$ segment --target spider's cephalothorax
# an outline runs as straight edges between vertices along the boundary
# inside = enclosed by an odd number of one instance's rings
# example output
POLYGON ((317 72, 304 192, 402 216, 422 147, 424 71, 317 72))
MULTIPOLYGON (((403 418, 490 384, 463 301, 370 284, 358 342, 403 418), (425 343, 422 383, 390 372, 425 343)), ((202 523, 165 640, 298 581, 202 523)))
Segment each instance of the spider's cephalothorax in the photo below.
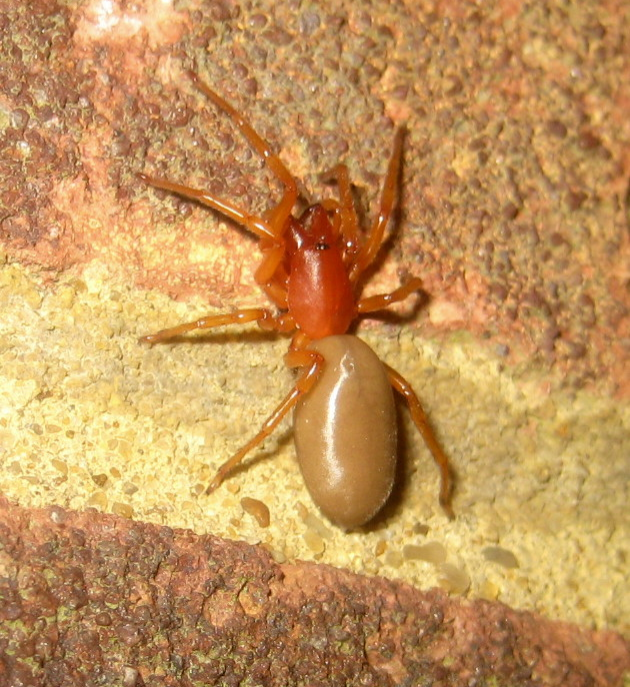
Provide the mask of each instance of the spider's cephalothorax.
POLYGON ((289 270, 287 285, 287 298, 288 310, 292 313, 297 327, 310 339, 317 339, 336 334, 346 334, 355 316, 355 300, 352 286, 343 258, 343 243, 340 234, 334 230, 327 213, 321 205, 313 205, 304 212, 298 221, 292 221, 286 238, 289 270))

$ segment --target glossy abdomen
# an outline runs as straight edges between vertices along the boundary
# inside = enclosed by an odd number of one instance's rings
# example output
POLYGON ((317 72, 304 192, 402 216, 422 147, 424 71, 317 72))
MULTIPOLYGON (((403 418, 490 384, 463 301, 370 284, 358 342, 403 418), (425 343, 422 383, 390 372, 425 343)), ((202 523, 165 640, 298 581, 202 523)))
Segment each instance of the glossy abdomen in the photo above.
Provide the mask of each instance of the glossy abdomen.
POLYGON ((307 487, 314 501, 330 520, 347 529, 365 524, 375 516, 390 495, 394 480, 397 452, 396 416, 393 394, 384 366, 369 346, 353 335, 329 336, 313 342, 310 347, 322 354, 325 360, 324 370, 313 389, 297 404, 294 415, 295 444, 299 463, 307 487))

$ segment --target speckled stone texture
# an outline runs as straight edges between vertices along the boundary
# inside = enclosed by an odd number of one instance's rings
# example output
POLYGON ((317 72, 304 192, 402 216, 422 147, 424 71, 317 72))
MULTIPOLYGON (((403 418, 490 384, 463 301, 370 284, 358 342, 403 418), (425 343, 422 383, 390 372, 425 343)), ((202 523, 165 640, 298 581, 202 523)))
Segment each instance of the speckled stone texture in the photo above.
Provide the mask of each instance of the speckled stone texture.
POLYGON ((0 175, 12 181, 2 192, 1 230, 12 254, 54 270, 98 256, 124 265, 134 281, 181 296, 205 290, 210 304, 221 305, 251 295, 251 287, 241 283, 236 258, 252 257, 249 245, 216 233, 209 259, 191 259, 191 244, 200 240, 181 221, 191 208, 171 198, 158 204, 133 175, 142 168, 223 194, 246 208, 261 207, 277 184, 264 183, 259 167, 220 114, 192 94, 184 70, 193 67, 245 112, 280 149, 309 196, 322 194, 318 174, 350 156, 353 179, 375 199, 381 160, 387 156, 395 122, 408 124, 404 202, 405 241, 398 256, 400 270, 417 269, 436 298, 431 318, 438 331, 466 328, 519 357, 525 352, 552 366, 576 389, 595 382, 614 392, 630 393, 628 365, 628 189, 629 159, 627 14, 611 2, 587 5, 451 2, 282 4, 195 0, 172 4, 151 0, 133 3, 90 1, 20 3, 2 0, 3 154, 0 158, 0 175), (170 225, 167 232, 147 228, 156 221, 170 225))
POLYGON ((0 490, 22 506, 90 507, 143 521, 264 544, 278 561, 310 560, 484 599, 601 629, 630 633, 630 405, 629 195, 630 161, 630 22, 624 2, 372 0, 242 0, 0 0, 0 490), (246 442, 287 392, 294 378, 281 362, 288 342, 251 329, 232 328, 153 348, 138 345, 137 337, 214 311, 268 304, 252 279, 260 257, 254 239, 212 211, 149 188, 136 177, 142 171, 208 189, 258 213, 279 198, 280 186, 230 123, 186 79, 192 68, 252 121, 296 176, 305 199, 316 201, 337 191, 319 176, 342 159, 348 164, 360 218, 370 226, 396 127, 406 125, 401 204, 367 289, 390 291, 411 275, 422 278, 427 292, 394 317, 360 322, 357 333, 416 388, 457 475, 452 523, 438 510, 436 468, 401 407, 401 458, 395 494, 378 519, 363 531, 345 534, 326 522, 311 502, 297 467, 288 422, 215 494, 204 493, 217 467, 246 442), (244 507, 248 498, 260 502, 261 522, 244 507))
POLYGON ((0 684, 8 686, 159 685, 307 685, 312 686, 461 685, 590 687, 621 686, 623 670, 630 670, 630 645, 614 632, 589 632, 572 625, 547 621, 533 614, 514 612, 500 603, 456 601, 438 590, 421 592, 405 584, 364 577, 309 563, 277 565, 263 549, 214 537, 138 523, 93 512, 78 514, 56 507, 40 510, 22 509, 0 499, 0 684))

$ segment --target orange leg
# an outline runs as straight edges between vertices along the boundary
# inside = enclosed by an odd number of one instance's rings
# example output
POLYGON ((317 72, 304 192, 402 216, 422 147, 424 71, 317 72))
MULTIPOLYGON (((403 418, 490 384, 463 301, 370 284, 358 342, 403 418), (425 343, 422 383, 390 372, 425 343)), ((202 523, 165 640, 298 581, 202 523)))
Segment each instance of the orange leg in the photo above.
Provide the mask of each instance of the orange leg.
POLYGON ((297 198, 297 184, 294 178, 277 155, 271 149, 269 145, 253 128, 246 119, 237 110, 211 89, 193 72, 189 72, 189 76, 197 88, 224 112, 228 115, 269 167, 279 180, 285 187, 285 191, 281 200, 275 208, 265 214, 265 218, 274 228, 276 236, 280 236, 284 228, 286 220, 290 215, 297 198))
POLYGON ((216 210, 233 220, 253 233, 260 238, 277 240, 276 232, 272 223, 256 215, 247 212, 231 202, 223 199, 211 193, 176 183, 160 178, 150 176, 139 172, 138 177, 143 181, 157 188, 175 193, 186 198, 199 202, 216 210))
POLYGON ((441 473, 441 483, 439 499, 442 508, 450 520, 455 517, 451 502, 453 487, 452 477, 448 459, 437 439, 417 396, 408 381, 385 363, 388 378, 394 390, 403 396, 409 408, 414 423, 422 436, 434 459, 441 473))
POLYGON ((244 324, 255 320, 262 329, 269 330, 285 331, 283 316, 277 317, 268 309, 259 308, 239 309, 231 313, 206 316, 191 322, 182 324, 141 337, 139 341, 143 343, 155 343, 162 342, 198 329, 207 329, 234 324, 244 324))
POLYGON ((322 176, 326 179, 330 179, 335 180, 339 188, 340 202, 337 207, 341 217, 341 230, 344 240, 344 256, 354 257, 358 249, 359 237, 359 224, 352 194, 350 180, 348 170, 345 164, 340 163, 327 173, 322 176))
POLYGON ((298 350, 290 349, 284 359, 290 367, 306 367, 299 377, 295 385, 264 423, 259 432, 227 461, 221 465, 205 493, 210 493, 220 486, 229 473, 240 463, 248 452, 257 446, 269 436, 284 418, 295 406, 299 398, 313 387, 321 372, 324 360, 320 354, 314 351, 304 349, 298 350))
POLYGON ((278 269, 284 258, 285 252, 285 248, 284 244, 273 244, 270 246, 261 246, 262 254, 263 258, 254 275, 255 280, 257 284, 262 285, 270 283, 273 279, 278 269))
POLYGON ((390 159, 381 197, 380 208, 378 215, 372 226, 365 242, 352 265, 350 272, 351 281, 355 283, 364 271, 373 261, 383 242, 384 231, 392 213, 397 194, 399 175, 402 153, 402 145, 405 132, 404 128, 399 128, 395 134, 393 151, 390 159))
POLYGON ((263 290, 271 301, 276 304, 277 307, 282 310, 288 310, 287 291, 285 287, 274 282, 271 282, 266 284, 260 284, 263 290))
POLYGON ((406 299, 409 295, 422 289, 423 286, 421 278, 413 277, 404 284, 393 291, 389 293, 376 295, 361 299, 357 304, 356 310, 358 314, 365 314, 385 309, 392 304, 406 299))
POLYGON ((206 205, 222 213, 261 238, 278 241, 286 227, 286 223, 297 198, 297 183, 278 156, 273 153, 269 145, 256 132, 243 116, 221 97, 204 84, 196 74, 189 72, 189 76, 197 88, 230 117, 235 124, 285 187, 283 197, 277 205, 261 217, 246 211, 229 201, 204 191, 144 174, 139 174, 140 179, 158 188, 172 192, 206 205))

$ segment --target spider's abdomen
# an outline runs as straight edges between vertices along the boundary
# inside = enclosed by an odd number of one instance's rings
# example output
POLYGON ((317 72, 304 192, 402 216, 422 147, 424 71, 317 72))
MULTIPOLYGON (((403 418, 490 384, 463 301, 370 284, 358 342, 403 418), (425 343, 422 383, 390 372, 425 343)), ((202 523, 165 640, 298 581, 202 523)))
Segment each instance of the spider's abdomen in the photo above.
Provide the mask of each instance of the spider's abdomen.
POLYGON ((328 518, 343 528, 350 529, 361 526, 373 518, 389 497, 394 482, 397 454, 397 425, 393 394, 384 366, 375 353, 362 341, 354 336, 334 336, 311 343, 310 348, 320 353, 325 359, 323 372, 313 388, 298 401, 294 415, 294 435, 298 459, 305 483, 314 501, 328 518))

